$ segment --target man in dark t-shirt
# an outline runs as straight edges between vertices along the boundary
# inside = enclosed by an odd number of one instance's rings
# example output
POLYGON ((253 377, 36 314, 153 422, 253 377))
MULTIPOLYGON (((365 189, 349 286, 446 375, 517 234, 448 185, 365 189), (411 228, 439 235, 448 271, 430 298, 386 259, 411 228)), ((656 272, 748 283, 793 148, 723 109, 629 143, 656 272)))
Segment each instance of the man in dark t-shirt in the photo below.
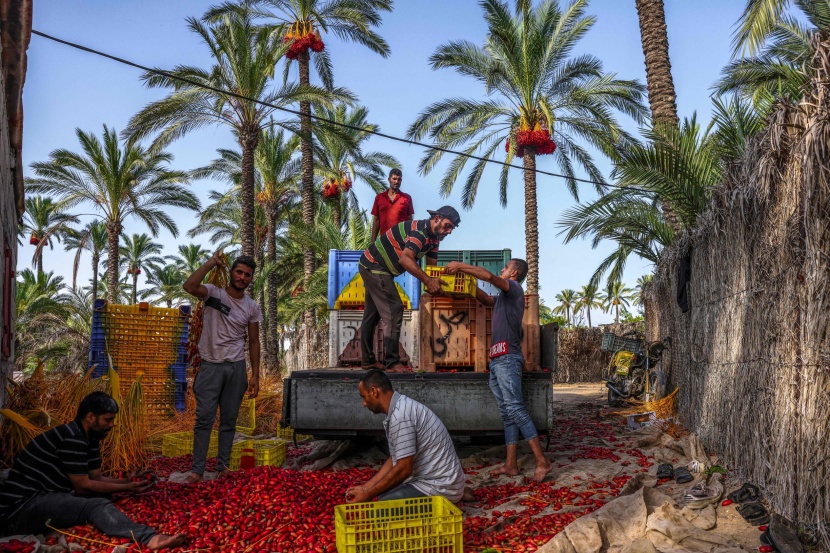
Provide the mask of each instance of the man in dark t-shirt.
POLYGON ((412 221, 414 214, 414 208, 411 196, 401 191, 402 173, 400 169, 392 168, 388 176, 389 188, 376 195, 371 212, 373 217, 371 241, 375 241, 379 235, 384 233, 401 222, 412 221))
POLYGON ((449 205, 434 211, 429 211, 430 219, 401 222, 378 237, 362 255, 359 262, 359 271, 365 287, 365 302, 361 330, 362 368, 367 369, 384 369, 393 372, 403 372, 408 370, 400 361, 398 346, 404 308, 393 278, 407 271, 421 281, 429 293, 434 294, 441 292, 441 280, 428 276, 419 266, 419 260, 426 256, 428 265, 436 265, 439 243, 460 224, 460 217, 457 211, 449 205), (381 318, 386 324, 387 331, 384 337, 385 358, 383 364, 377 361, 374 352, 373 342, 375 330, 381 318))
POLYGON ((155 484, 136 474, 126 479, 113 479, 102 475, 99 443, 113 427, 118 407, 113 398, 99 390, 88 395, 81 401, 75 421, 54 428, 35 437, 16 458, 7 480, 0 489, 0 535, 37 534, 48 532, 47 524, 57 528, 66 528, 91 523, 106 535, 131 539, 153 550, 182 546, 186 541, 185 534, 171 535, 159 534, 148 526, 134 522, 103 496, 121 492, 141 493, 150 489, 155 484))
POLYGON ((541 483, 553 467, 543 453, 536 429, 524 404, 521 383, 524 360, 522 349, 524 304, 524 293, 520 284, 527 275, 528 265, 523 259, 511 259, 497 277, 485 269, 458 262, 450 262, 446 268, 448 274, 462 272, 492 284, 500 290, 494 299, 478 287, 476 294, 477 300, 486 305, 493 306, 491 343, 489 352, 490 364, 490 387, 497 401, 504 427, 507 454, 504 466, 491 472, 491 476, 497 477, 503 474, 513 476, 518 474, 517 447, 520 434, 528 441, 536 461, 534 480, 541 483))

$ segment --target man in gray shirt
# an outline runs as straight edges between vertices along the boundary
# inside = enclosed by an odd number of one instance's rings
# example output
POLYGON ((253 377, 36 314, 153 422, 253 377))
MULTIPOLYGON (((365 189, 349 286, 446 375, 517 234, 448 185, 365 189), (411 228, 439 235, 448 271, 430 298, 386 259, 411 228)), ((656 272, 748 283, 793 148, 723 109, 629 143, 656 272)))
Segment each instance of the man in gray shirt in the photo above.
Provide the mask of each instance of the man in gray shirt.
POLYGON ((464 493, 465 476, 448 431, 438 417, 424 405, 394 391, 388 376, 382 371, 374 369, 367 371, 360 381, 358 389, 363 400, 363 405, 373 413, 386 415, 383 423, 388 442, 390 456, 375 476, 362 485, 347 490, 347 502, 352 503, 366 502, 377 496, 381 500, 391 500, 440 495, 453 502, 461 500, 464 493))
POLYGON ((195 271, 183 284, 184 290, 204 301, 202 336, 199 343, 199 353, 202 359, 200 370, 194 380, 193 389, 197 404, 194 432, 193 464, 185 482, 194 483, 203 479, 210 436, 218 407, 220 416, 217 463, 220 475, 228 470, 239 410, 246 391, 252 399, 258 394, 260 353, 259 326, 263 319, 260 307, 244 292, 251 282, 257 264, 250 256, 240 256, 231 264, 229 285, 224 288, 202 283, 209 271, 223 262, 217 251, 209 260, 195 271), (245 352, 246 336, 248 345, 251 367, 251 377, 248 381, 245 352))

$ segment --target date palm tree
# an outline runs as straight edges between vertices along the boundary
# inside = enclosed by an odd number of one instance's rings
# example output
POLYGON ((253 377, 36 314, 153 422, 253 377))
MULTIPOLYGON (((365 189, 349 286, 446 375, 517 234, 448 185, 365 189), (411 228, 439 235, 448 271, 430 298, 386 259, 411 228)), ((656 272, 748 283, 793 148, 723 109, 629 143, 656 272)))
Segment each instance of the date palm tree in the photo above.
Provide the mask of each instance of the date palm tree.
POLYGON ((179 271, 186 275, 190 275, 197 269, 206 262, 211 255, 210 251, 197 244, 192 243, 188 244, 182 244, 178 246, 178 255, 167 256, 168 260, 172 261, 179 271))
MULTIPOLYGON (((649 104, 652 112, 652 125, 668 125, 677 126, 679 122, 676 104, 676 93, 672 77, 663 0, 635 0, 645 62, 649 104)), ((676 232, 680 230, 680 225, 667 199, 661 199, 661 206, 666 223, 676 232)))
POLYGON ((30 243, 35 246, 35 251, 33 256, 32 263, 39 273, 43 271, 43 246, 47 246, 52 250, 55 242, 60 242, 65 237, 68 224, 77 222, 77 218, 71 215, 62 212, 56 209, 56 202, 52 198, 35 195, 25 199, 25 211, 20 231, 30 235, 30 243))
MULTIPOLYGON (((265 252, 263 257, 272 266, 277 263, 276 241, 277 233, 286 225, 287 219, 295 208, 299 197, 299 160, 295 155, 299 149, 299 137, 295 136, 286 139, 285 132, 271 128, 264 132, 255 154, 257 215, 265 220, 264 239, 265 252)), ((271 271, 268 276, 267 295, 261 286, 265 303, 266 324, 261 326, 266 332, 264 361, 267 368, 277 368, 279 339, 276 333, 278 329, 277 311, 278 281, 275 272, 271 271)), ((194 171, 194 176, 201 178, 215 178, 238 184, 241 171, 241 157, 239 152, 225 149, 219 151, 220 156, 207 166, 194 171)), ((215 204, 217 208, 234 209, 222 199, 215 204)), ((215 224, 206 220, 203 229, 216 228, 215 224)), ((213 205, 204 214, 209 214, 213 205)))
POLYGON ((72 289, 76 288, 78 270, 82 253, 87 250, 91 255, 92 273, 92 300, 97 299, 99 272, 102 254, 106 251, 108 239, 106 227, 104 223, 96 219, 88 223, 81 229, 68 228, 64 243, 65 251, 76 250, 73 267, 72 289))
POLYGON ((327 102, 334 96, 315 87, 286 84, 278 89, 271 89, 275 65, 288 48, 281 41, 275 40, 268 29, 254 24, 247 13, 237 10, 228 12, 209 25, 192 18, 187 19, 189 29, 198 35, 208 47, 216 64, 207 69, 180 65, 167 72, 170 76, 149 72, 141 76, 147 86, 173 89, 172 93, 163 99, 149 104, 131 119, 126 133, 132 137, 140 137, 159 132, 155 143, 164 145, 202 127, 217 124, 228 126, 236 137, 242 153, 240 186, 239 190, 241 214, 240 242, 243 255, 255 255, 255 183, 254 154, 264 129, 273 113, 279 108, 303 101, 327 102), (204 87, 233 92, 245 98, 231 96, 204 87))
MULTIPOLYGON (((528 262, 527 293, 538 294, 538 259, 539 255, 536 180, 537 146, 530 145, 517 149, 517 137, 524 132, 549 132, 557 147, 551 155, 567 178, 565 183, 576 198, 575 164, 580 166, 593 181, 604 182, 603 176, 578 138, 609 156, 616 157, 616 151, 634 144, 632 138, 618 125, 613 113, 616 109, 642 122, 645 112, 642 102, 644 87, 634 81, 625 81, 603 72, 601 61, 590 55, 569 57, 596 20, 585 14, 586 0, 578 0, 562 9, 555 0, 545 0, 534 9, 530 0, 515 0, 515 15, 503 0, 482 0, 482 5, 488 30, 484 45, 479 46, 466 41, 456 41, 440 46, 430 59, 433 69, 450 68, 461 74, 476 79, 482 86, 483 99, 448 98, 428 106, 408 129, 408 137, 419 140, 428 135, 440 148, 455 148, 465 145, 464 154, 478 154, 483 159, 475 162, 463 186, 462 205, 467 208, 473 206, 487 161, 496 158, 508 138, 506 161, 511 164, 523 148, 526 253, 528 262)), ((441 194, 447 197, 451 193, 469 158, 459 155, 452 160, 441 182, 441 194)), ((422 159, 419 167, 423 174, 431 173, 443 156, 443 150, 431 150, 422 159)), ((503 166, 499 180, 499 194, 502 205, 506 204, 509 167, 503 166)))
POLYGON ((722 70, 721 77, 714 85, 717 94, 735 92, 750 100, 764 116, 777 98, 793 102, 800 100, 812 76, 811 64, 815 51, 811 41, 816 32, 830 32, 830 7, 826 0, 748 0, 734 37, 734 53, 737 57, 722 70), (793 3, 799 13, 787 8, 793 3))
POLYGON ((580 311, 584 311, 587 317, 588 327, 592 328, 591 315, 591 308, 602 308, 602 303, 596 286, 589 284, 582 287, 581 289, 577 294, 577 304, 580 311))
POLYGON ((45 337, 49 336, 65 322, 69 313, 66 307, 65 285, 62 277, 56 276, 51 271, 47 273, 39 272, 35 273, 26 268, 19 275, 16 284, 15 353, 15 362, 17 370, 21 370, 32 356, 42 347, 46 345, 45 337))
POLYGON ((175 265, 170 264, 162 266, 153 265, 148 268, 147 283, 151 286, 147 291, 147 295, 155 298, 156 301, 164 302, 168 308, 172 308, 174 302, 180 303, 189 300, 190 296, 182 288, 185 278, 185 274, 175 265))
POLYGON ((609 283, 621 279, 629 256, 633 254, 652 263, 657 262, 664 247, 673 243, 677 235, 666 219, 661 203, 668 200, 681 229, 691 228, 708 204, 713 190, 721 181, 725 164, 742 156, 748 139, 762 128, 763 122, 747 102, 734 98, 730 101, 715 99, 713 121, 704 130, 695 117, 684 121, 681 126, 659 125, 642 131, 647 141, 622 151, 614 172, 620 187, 593 202, 578 205, 565 211, 558 222, 567 243, 579 238, 589 238, 594 249, 604 240, 615 242, 617 247, 600 264, 591 279, 591 284, 598 286, 602 277, 607 274, 609 283))
POLYGON ((644 291, 647 285, 653 280, 653 274, 647 274, 637 278, 637 284, 634 289, 631 297, 634 305, 642 312, 644 312, 645 304, 645 300, 644 291))
POLYGON ((171 207, 199 210, 199 202, 195 195, 185 188, 189 178, 185 172, 172 170, 167 167, 173 156, 157 148, 146 149, 133 140, 126 140, 122 148, 119 143, 118 132, 104 125, 102 141, 95 134, 76 129, 82 153, 59 149, 52 152, 48 162, 35 162, 31 166, 36 176, 26 180, 29 191, 52 194, 57 200, 57 209, 64 210, 80 205, 88 205, 104 219, 108 237, 108 265, 111 269, 108 275, 108 294, 111 302, 116 300, 118 286, 119 242, 125 220, 133 217, 138 218, 149 228, 153 236, 157 236, 161 226, 178 236, 178 228, 173 218, 165 211, 171 207))
POLYGON ((608 283, 601 299, 603 309, 607 312, 614 310, 615 314, 615 323, 619 324, 620 307, 624 309, 630 306, 630 295, 633 291, 628 288, 620 281, 608 283))
MULTIPOLYGON (((390 50, 386 41, 371 29, 381 24, 381 14, 392 10, 392 0, 244 0, 241 4, 225 3, 209 10, 204 19, 211 20, 233 10, 238 10, 240 6, 269 23, 275 39, 289 47, 289 54, 286 58, 284 80, 287 80, 289 68, 292 61, 296 60, 299 72, 299 82, 301 86, 310 87, 310 72, 312 60, 323 87, 334 91, 333 73, 330 58, 322 39, 333 35, 342 40, 356 42, 385 57, 389 56, 390 50)), ((314 182, 314 160, 312 140, 313 128, 311 116, 311 106, 313 98, 300 99, 300 118, 302 187, 302 211, 304 224, 313 226, 315 213, 314 182)), ((310 279, 315 270, 313 252, 308 248, 304 254, 304 280, 310 279)))
POLYGON ((357 199, 351 187, 352 182, 362 181, 377 194, 385 189, 386 173, 389 168, 400 168, 400 163, 391 155, 381 152, 364 152, 361 145, 371 136, 367 131, 379 131, 379 126, 367 122, 368 111, 364 106, 351 110, 344 104, 339 104, 333 109, 315 106, 315 116, 349 126, 342 128, 323 123, 316 126, 315 133, 319 146, 318 160, 316 164, 316 174, 325 181, 337 183, 341 191, 331 199, 335 225, 340 227, 343 207, 349 205, 354 209, 358 209, 357 199), (348 185, 349 191, 342 191, 348 185))
POLYGON ((162 251, 162 246, 152 241, 151 237, 143 233, 124 237, 124 245, 120 247, 121 264, 120 269, 126 266, 128 275, 131 275, 132 283, 131 304, 137 303, 137 289, 138 275, 141 274, 142 269, 146 272, 153 267, 164 265, 164 259, 159 255, 162 251))
POLYGON ((572 314, 577 304, 578 295, 576 291, 571 289, 565 289, 554 297, 560 303, 552 309, 553 313, 556 314, 564 315, 567 324, 572 324, 572 314))

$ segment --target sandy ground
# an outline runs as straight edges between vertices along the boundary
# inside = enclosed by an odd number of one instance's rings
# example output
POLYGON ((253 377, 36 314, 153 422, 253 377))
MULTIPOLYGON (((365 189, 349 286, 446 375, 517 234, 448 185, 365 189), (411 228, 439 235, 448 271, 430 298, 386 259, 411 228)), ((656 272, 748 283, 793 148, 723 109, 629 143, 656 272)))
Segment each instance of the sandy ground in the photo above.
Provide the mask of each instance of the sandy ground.
MULTIPOLYGON (((567 413, 569 409, 579 405, 593 404, 599 413, 607 407, 606 400, 607 396, 606 389, 602 383, 581 383, 577 384, 554 384, 554 415, 555 419, 567 413)), ((748 550, 756 551, 761 544, 759 537, 761 532, 755 527, 748 524, 735 509, 735 505, 724 507, 718 504, 716 509, 717 515, 717 525, 714 532, 727 536, 735 540, 748 550)), ((741 486, 742 482, 728 477, 726 492, 723 496, 741 486)))

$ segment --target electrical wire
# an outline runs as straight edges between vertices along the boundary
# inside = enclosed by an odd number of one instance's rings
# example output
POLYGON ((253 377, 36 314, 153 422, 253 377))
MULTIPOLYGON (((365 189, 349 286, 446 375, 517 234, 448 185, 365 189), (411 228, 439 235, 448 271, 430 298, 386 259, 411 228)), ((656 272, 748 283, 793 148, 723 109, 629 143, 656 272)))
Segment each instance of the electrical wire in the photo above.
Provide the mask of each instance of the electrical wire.
MULTIPOLYGON (((280 111, 302 117, 302 113, 297 110, 279 106, 240 94, 211 86, 161 70, 152 68, 85 46, 55 37, 33 29, 31 34, 77 49, 103 57, 144 71, 180 81, 204 89, 228 96, 255 103, 280 111)), ((525 170, 523 166, 510 164, 501 161, 424 143, 419 141, 402 138, 375 130, 355 126, 308 113, 307 117, 329 124, 369 134, 410 145, 451 154, 489 163, 516 169, 525 170)), ((648 194, 653 195, 652 191, 634 186, 622 186, 535 169, 536 174, 561 178, 602 187, 638 191, 648 194)))

